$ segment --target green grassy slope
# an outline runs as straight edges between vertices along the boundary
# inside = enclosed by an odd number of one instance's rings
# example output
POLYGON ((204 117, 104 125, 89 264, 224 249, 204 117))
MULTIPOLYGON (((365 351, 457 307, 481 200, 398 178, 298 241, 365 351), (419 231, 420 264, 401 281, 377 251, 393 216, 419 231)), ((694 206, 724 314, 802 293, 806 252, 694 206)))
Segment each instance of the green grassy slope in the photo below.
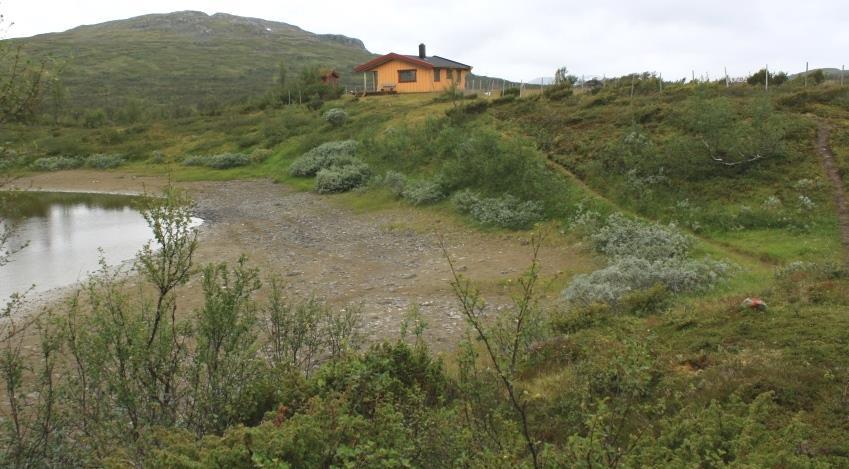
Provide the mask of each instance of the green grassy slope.
MULTIPOLYGON (((849 90, 832 84, 805 89, 793 82, 765 94, 755 87, 671 86, 663 93, 614 88, 556 100, 537 96, 502 101, 478 99, 450 103, 431 95, 342 98, 314 112, 298 105, 264 110, 236 106, 216 116, 202 116, 99 127, 14 125, 0 130, 14 168, 24 170, 36 157, 120 153, 130 160, 122 170, 171 175, 179 180, 266 177, 309 191, 314 180, 289 176, 289 163, 306 151, 326 141, 357 139, 366 147, 360 155, 378 176, 392 169, 418 180, 434 180, 453 159, 455 149, 467 146, 487 153, 480 166, 499 163, 517 155, 548 163, 558 182, 549 186, 555 199, 547 214, 566 236, 556 236, 552 242, 573 243, 574 215, 585 209, 607 213, 620 212, 649 221, 673 222, 697 239, 692 257, 708 256, 733 262, 740 270, 714 290, 677 295, 667 303, 644 296, 645 309, 623 312, 604 307, 572 308, 557 304, 545 308, 546 334, 535 342, 519 372, 518 384, 529 400, 530 429, 546 449, 550 467, 581 466, 569 455, 628 452, 628 467, 718 467, 743 463, 755 467, 846 467, 849 397, 849 315, 849 273, 841 266, 832 193, 823 174, 815 147, 815 127, 822 121, 833 127, 832 146, 845 180, 849 180, 849 90), (716 139, 730 150, 749 151, 737 143, 755 141, 765 132, 777 142, 761 160, 733 167, 720 166, 703 151, 701 123, 692 120, 725 108, 716 139), (223 170, 183 166, 180 161, 187 155, 233 152, 252 154, 268 150, 268 157, 242 168, 223 170), (344 108, 351 118, 335 128, 322 120, 322 110, 344 108), (740 309, 740 301, 747 296, 760 296, 770 304, 767 312, 740 309)), ((163 444, 165 456, 212 460, 226 454, 245 460, 241 441, 274 441, 257 453, 297 462, 279 437, 301 442, 315 420, 335 414, 318 403, 364 419, 374 428, 389 428, 386 415, 338 405, 333 399, 375 399, 400 412, 412 412, 394 393, 359 385, 373 380, 356 361, 349 371, 329 365, 303 392, 308 398, 282 396, 261 409, 272 412, 260 426, 230 427, 221 439, 196 440, 172 430, 163 444), (337 372, 347 378, 327 379, 337 372)), ((493 457, 491 467, 521 467, 529 461, 519 442, 517 423, 495 379, 474 385, 450 373, 451 387, 430 407, 414 407, 417 416, 403 421, 413 429, 421 417, 445 419, 426 427, 459 432, 441 437, 469 451, 470 459, 493 457), (483 410, 508 423, 495 429, 508 444, 490 445, 468 421, 468 409, 480 404, 454 393, 455 386, 465 392, 485 392, 483 410)), ((379 183, 336 199, 359 208, 374 209, 395 201, 379 183)), ((402 351, 394 350, 390 361, 373 351, 369 363, 382 366, 375 383, 408 369, 402 351)), ((322 441, 338 437, 352 447, 368 447, 330 418, 315 431, 322 441)), ((382 450, 394 444, 386 434, 368 436, 382 450)), ((504 177, 508 192, 528 182, 504 177)), ((492 189, 500 181, 476 181, 480 190, 492 189)), ((439 381, 428 373, 421 386, 439 381)), ((603 457, 586 465, 604 467, 603 457)), ((433 209, 451 210, 448 201, 433 209)))
POLYGON ((343 83, 354 83, 352 67, 372 57, 360 40, 343 36, 314 34, 288 24, 222 14, 209 15, 188 11, 144 16, 75 28, 68 31, 9 41, 23 44, 25 53, 34 58, 50 56, 57 63, 51 70, 58 71, 67 89, 69 102, 75 107, 118 107, 128 98, 137 98, 155 104, 196 104, 209 100, 229 102, 265 92, 273 84, 280 62, 284 63, 292 80, 303 66, 325 66, 335 68, 342 76, 343 83))

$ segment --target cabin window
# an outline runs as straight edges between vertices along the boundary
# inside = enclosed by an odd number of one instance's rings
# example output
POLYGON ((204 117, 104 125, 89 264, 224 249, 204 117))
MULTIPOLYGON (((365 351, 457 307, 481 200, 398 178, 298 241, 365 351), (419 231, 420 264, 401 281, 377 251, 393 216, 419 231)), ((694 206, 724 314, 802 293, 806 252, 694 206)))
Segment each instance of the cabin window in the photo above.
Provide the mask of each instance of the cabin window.
POLYGON ((441 69, 439 68, 434 68, 434 76, 433 81, 435 82, 439 82, 441 79, 441 69))
POLYGON ((416 82, 416 69, 410 70, 398 70, 398 79, 399 83, 405 83, 416 82))
POLYGON ((456 80, 459 82, 461 82, 462 70, 457 70, 456 73, 456 80))
POLYGON ((446 76, 448 80, 453 80, 453 69, 447 69, 446 72, 446 76))

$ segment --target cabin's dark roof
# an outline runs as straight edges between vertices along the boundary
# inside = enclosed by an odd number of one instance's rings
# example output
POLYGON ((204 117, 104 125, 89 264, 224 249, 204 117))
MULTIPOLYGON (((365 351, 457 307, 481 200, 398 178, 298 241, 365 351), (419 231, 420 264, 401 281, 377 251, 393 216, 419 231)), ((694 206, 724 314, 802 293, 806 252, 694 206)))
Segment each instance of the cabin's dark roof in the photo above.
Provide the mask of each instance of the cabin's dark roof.
POLYGON ((423 59, 416 55, 402 55, 394 53, 390 53, 376 58, 366 63, 359 65, 353 69, 356 73, 370 70, 392 60, 398 60, 416 65, 425 68, 447 68, 471 70, 471 66, 467 65, 437 56, 426 57, 423 59))
POLYGON ((434 56, 426 57, 422 60, 419 56, 413 55, 407 55, 406 57, 424 61, 430 63, 433 67, 442 68, 469 69, 471 69, 471 66, 467 65, 438 56, 434 56))

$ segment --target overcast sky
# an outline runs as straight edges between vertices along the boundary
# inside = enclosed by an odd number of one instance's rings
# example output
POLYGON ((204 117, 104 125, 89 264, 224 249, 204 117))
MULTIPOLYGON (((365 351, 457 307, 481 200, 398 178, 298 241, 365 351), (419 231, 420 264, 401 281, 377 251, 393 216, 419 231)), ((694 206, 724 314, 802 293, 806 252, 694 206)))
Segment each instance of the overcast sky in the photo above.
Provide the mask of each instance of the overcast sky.
POLYGON ((14 25, 4 33, 6 37, 21 37, 150 13, 197 10, 209 13, 222 12, 289 23, 313 32, 342 34, 363 40, 370 52, 416 54, 418 42, 426 42, 429 54, 439 55, 472 65, 476 73, 520 80, 553 75, 554 68, 565 65, 576 75, 617 76, 632 72, 651 71, 662 73, 665 79, 678 79, 695 74, 719 77, 726 66, 731 76, 742 76, 768 64, 771 70, 802 71, 809 60, 812 68, 849 66, 849 0, 673 0, 559 0, 427 0, 402 0, 395 2, 312 0, 291 1, 247 0, 233 1, 209 0, 0 0, 0 10, 14 25))

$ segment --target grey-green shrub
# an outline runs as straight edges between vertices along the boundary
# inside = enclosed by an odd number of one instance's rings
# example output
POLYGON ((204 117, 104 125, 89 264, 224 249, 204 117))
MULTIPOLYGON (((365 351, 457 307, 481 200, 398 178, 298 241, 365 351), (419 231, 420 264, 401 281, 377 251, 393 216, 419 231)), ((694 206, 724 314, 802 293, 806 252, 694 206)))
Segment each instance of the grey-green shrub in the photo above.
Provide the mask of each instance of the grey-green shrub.
POLYGON ((573 304, 585 306, 595 303, 617 304, 622 297, 632 292, 651 288, 658 284, 663 286, 672 293, 707 291, 726 275, 731 268, 728 264, 707 259, 697 260, 674 258, 651 260, 634 256, 625 256, 616 259, 605 268, 586 274, 576 276, 563 293, 564 299, 573 304))
POLYGON ((99 169, 108 169, 115 168, 125 163, 125 159, 121 155, 107 154, 95 154, 85 158, 85 165, 92 168, 99 169))
POLYGON ((538 201, 523 201, 511 195, 494 198, 481 197, 469 191, 460 191, 453 197, 452 201, 457 210, 470 216, 481 224, 486 225, 512 229, 521 229, 526 228, 543 219, 544 208, 542 203, 538 201))
POLYGON ((348 113, 344 110, 340 108, 332 108, 323 115, 323 119, 331 125, 331 126, 336 127, 342 126, 348 119, 348 113))
POLYGON ((474 205, 479 202, 479 197, 473 192, 469 190, 462 190, 457 192, 452 196, 451 201, 456 209, 461 213, 468 214, 474 205))
POLYGON ((221 154, 210 157, 207 166, 216 169, 226 169, 248 165, 252 162, 249 156, 242 154, 221 154))
POLYGON ((383 186, 387 187, 394 196, 401 197, 407 185, 407 179, 405 175, 397 171, 389 170, 385 174, 381 181, 383 186))
POLYGON ((249 156, 242 154, 218 154, 220 155, 206 156, 199 155, 189 156, 183 159, 182 164, 188 166, 203 166, 215 169, 226 169, 249 165, 252 161, 249 156))
POLYGON ((442 186, 438 181, 424 180, 415 180, 406 184, 401 194, 404 199, 415 205, 420 205, 436 203, 444 199, 447 195, 442 186))
POLYGON ((40 171, 53 171, 78 168, 82 166, 83 161, 77 158, 73 158, 58 156, 60 157, 45 157, 36 159, 31 165, 33 169, 40 171))
POLYGON ((294 176, 314 176, 322 169, 334 166, 342 166, 359 162, 354 156, 358 148, 358 142, 351 140, 328 142, 313 148, 296 159, 289 167, 289 173, 294 176))
POLYGON ((161 164, 165 162, 165 158, 163 153, 160 151, 152 151, 151 156, 148 160, 149 163, 154 164, 161 164))
POLYGON ((592 244, 596 250, 611 257, 615 257, 636 255, 644 259, 659 260, 685 256, 689 251, 692 245, 692 238, 676 229, 674 225, 664 226, 655 223, 649 224, 630 219, 618 213, 609 216, 606 225, 591 236, 592 244))
POLYGON ((630 219, 620 214, 614 214, 608 217, 605 225, 590 235, 593 247, 611 260, 606 267, 590 273, 576 276, 562 294, 564 299, 571 304, 585 306, 595 303, 615 305, 625 296, 640 291, 661 286, 671 293, 698 292, 711 288, 732 269, 729 264, 708 259, 694 260, 687 257, 692 246, 693 239, 676 229, 673 225, 663 226, 653 223, 644 223, 630 219))
POLYGON ((351 164, 320 169, 316 175, 315 186, 317 192, 322 193, 330 193, 345 192, 363 185, 367 183, 371 175, 371 171, 367 165, 361 162, 351 164))

